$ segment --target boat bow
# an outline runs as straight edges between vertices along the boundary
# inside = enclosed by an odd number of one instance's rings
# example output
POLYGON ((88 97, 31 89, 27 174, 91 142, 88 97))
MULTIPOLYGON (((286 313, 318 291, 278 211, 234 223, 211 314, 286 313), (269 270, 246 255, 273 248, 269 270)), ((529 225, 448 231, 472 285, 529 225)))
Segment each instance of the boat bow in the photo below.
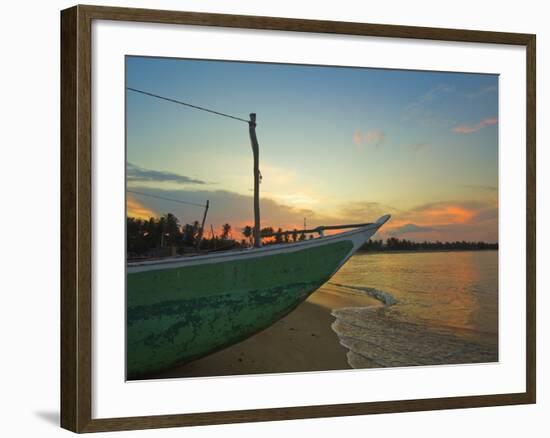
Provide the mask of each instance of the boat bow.
POLYGON ((127 378, 135 378, 179 364, 194 360, 245 339, 266 328, 292 311, 312 293, 332 277, 345 262, 390 218, 387 214, 376 221, 345 232, 294 243, 269 245, 259 248, 201 255, 193 257, 176 257, 163 260, 129 263, 127 269, 127 378))

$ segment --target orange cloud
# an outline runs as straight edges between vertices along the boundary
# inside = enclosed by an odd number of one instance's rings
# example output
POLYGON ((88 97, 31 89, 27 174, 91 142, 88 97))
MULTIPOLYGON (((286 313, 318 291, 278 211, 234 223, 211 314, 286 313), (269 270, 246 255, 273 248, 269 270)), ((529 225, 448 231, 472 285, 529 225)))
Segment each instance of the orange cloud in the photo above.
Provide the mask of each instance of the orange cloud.
MULTIPOLYGON (((390 213, 393 217, 374 238, 400 237, 418 241, 427 240, 432 241, 439 240, 444 241, 469 240, 498 241, 498 204, 494 201, 461 201, 453 200, 429 203, 405 210, 376 202, 352 202, 344 203, 330 213, 298 208, 280 203, 267 197, 262 197, 261 201, 262 227, 272 226, 276 231, 280 226, 283 230, 302 229, 305 217, 307 221, 307 228, 314 228, 320 225, 328 225, 356 223, 375 220, 383 214, 390 213)), ((147 188, 148 192, 168 198, 201 203, 206 199, 210 199, 210 207, 206 221, 208 231, 212 223, 216 234, 220 234, 220 227, 225 223, 231 223, 233 238, 243 239, 242 230, 246 225, 253 226, 252 197, 222 190, 212 191, 203 191, 179 189, 168 190, 147 188)), ((136 199, 128 196, 128 214, 140 218, 158 217, 158 212, 172 212, 182 224, 202 219, 204 209, 193 206, 165 202, 163 199, 151 198, 136 199)))
POLYGON ((485 206, 471 203, 445 202, 440 203, 426 204, 407 211, 397 212, 393 214, 391 222, 384 228, 400 228, 409 224, 413 224, 424 227, 438 225, 462 224, 471 222, 472 220, 485 206))
POLYGON ((127 216, 132 217, 139 219, 148 219, 152 217, 157 217, 160 215, 148 207, 146 207, 130 195, 127 195, 127 216))
POLYGON ((452 128, 453 132, 461 134, 467 134, 471 133, 476 132, 488 126, 498 123, 498 119, 496 118, 488 118, 481 121, 475 124, 471 125, 463 124, 452 128))
POLYGON ((437 207, 423 211, 422 214, 429 218, 429 222, 434 223, 444 223, 448 224, 453 223, 463 223, 467 222, 475 215, 475 211, 466 208, 459 205, 450 205, 448 206, 443 206, 437 207))
POLYGON ((439 202, 441 203, 426 204, 407 211, 398 212, 392 216, 392 220, 381 230, 381 237, 403 237, 415 240, 439 240, 443 241, 462 240, 473 240, 498 241, 498 207, 493 205, 479 202, 439 202))

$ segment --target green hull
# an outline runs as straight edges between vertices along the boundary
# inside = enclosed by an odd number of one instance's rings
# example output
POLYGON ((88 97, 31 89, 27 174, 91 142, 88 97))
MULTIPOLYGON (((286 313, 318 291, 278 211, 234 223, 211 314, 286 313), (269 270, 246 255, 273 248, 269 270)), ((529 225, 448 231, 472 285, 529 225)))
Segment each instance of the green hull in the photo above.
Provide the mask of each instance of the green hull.
POLYGON ((220 259, 208 263, 127 273, 127 378, 132 379, 193 360, 240 341, 266 328, 291 311, 330 278, 350 254, 354 244, 349 239, 321 245, 256 257, 237 256, 229 260, 220 259))

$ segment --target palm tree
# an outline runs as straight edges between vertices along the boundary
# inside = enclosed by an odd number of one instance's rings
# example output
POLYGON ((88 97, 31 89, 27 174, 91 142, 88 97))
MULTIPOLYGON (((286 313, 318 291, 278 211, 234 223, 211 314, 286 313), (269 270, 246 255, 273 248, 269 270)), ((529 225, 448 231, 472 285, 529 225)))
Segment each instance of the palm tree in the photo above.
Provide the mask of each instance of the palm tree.
POLYGON ((252 246, 253 230, 251 226, 247 225, 248 226, 245 226, 242 232, 245 237, 246 237, 252 246))
POLYGON ((230 236, 231 232, 231 228, 232 228, 230 224, 227 223, 222 226, 222 239, 227 240, 230 236))
POLYGON ((170 245, 174 245, 178 243, 181 238, 180 226, 177 217, 171 213, 168 213, 160 219, 164 222, 162 231, 164 238, 163 237, 164 242, 170 245))
MULTIPOLYGON (((273 236, 274 232, 274 231, 273 227, 265 227, 261 229, 260 234, 261 238, 270 238, 273 236)), ((270 243, 272 241, 267 241, 267 243, 270 243)))
POLYGON ((278 228, 278 229, 275 235, 275 242, 278 243, 282 243, 283 241, 282 232, 282 228, 278 228))

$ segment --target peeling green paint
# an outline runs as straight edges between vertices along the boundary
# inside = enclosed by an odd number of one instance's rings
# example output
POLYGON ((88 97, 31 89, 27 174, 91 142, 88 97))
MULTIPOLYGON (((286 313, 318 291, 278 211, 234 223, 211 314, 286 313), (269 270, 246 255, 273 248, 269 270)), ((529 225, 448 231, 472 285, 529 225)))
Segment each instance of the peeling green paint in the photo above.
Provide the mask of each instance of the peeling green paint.
POLYGON ((191 361, 244 339, 267 327, 294 309, 314 291, 325 283, 352 249, 352 241, 346 240, 320 246, 312 247, 289 253, 268 255, 262 257, 241 259, 208 264, 127 274, 127 376, 131 379, 181 363, 191 361))

